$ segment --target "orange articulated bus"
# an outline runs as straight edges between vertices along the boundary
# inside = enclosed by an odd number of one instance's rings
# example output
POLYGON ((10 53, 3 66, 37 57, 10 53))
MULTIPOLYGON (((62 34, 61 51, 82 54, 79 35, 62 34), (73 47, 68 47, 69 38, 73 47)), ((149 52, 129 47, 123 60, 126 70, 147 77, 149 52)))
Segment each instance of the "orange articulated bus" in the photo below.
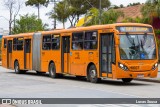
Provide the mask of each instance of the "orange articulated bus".
POLYGON ((55 78, 65 74, 74 75, 78 77, 82 76, 87 78, 87 80, 94 83, 98 82, 101 78, 122 79, 123 82, 129 82, 135 78, 141 78, 148 77, 153 78, 157 76, 158 68, 158 50, 155 35, 152 26, 146 24, 128 23, 116 23, 118 24, 98 25, 92 26, 67 29, 56 30, 50 31, 44 31, 33 33, 29 33, 19 34, 15 35, 3 36, 2 41, 2 66, 11 69, 15 69, 15 73, 23 73, 29 70, 34 70, 38 73, 44 73, 49 72, 50 77, 55 78))

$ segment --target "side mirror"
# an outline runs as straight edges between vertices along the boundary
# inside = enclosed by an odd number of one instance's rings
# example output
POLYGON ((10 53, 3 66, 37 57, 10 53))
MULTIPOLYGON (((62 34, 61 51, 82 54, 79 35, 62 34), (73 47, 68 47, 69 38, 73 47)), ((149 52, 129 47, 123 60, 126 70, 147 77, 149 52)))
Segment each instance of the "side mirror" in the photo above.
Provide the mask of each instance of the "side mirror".
POLYGON ((119 35, 116 34, 115 37, 115 44, 118 45, 120 44, 120 39, 119 35))

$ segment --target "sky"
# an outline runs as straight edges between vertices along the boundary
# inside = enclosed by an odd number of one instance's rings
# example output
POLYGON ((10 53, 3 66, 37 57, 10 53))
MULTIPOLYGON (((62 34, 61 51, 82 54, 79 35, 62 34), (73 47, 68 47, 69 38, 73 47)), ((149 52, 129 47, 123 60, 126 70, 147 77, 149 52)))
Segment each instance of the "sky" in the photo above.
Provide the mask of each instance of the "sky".
MULTIPOLYGON (((8 23, 9 15, 9 11, 5 6, 3 2, 5 0, 0 0, 0 29, 3 28, 4 30, 8 30, 9 28, 9 21, 8 23)), ((42 6, 40 9, 40 18, 42 19, 43 23, 45 23, 49 25, 49 28, 53 28, 53 19, 49 19, 47 15, 45 14, 51 11, 54 5, 53 4, 52 2, 51 4, 49 4, 47 8, 42 6)), ((21 0, 19 1, 23 3, 23 4, 21 8, 19 13, 16 18, 17 18, 18 20, 20 15, 24 15, 28 13, 29 14, 33 14, 37 15, 37 8, 29 6, 25 6, 25 1, 28 1, 26 0, 21 0)), ((144 3, 147 1, 145 0, 110 0, 112 6, 113 5, 117 5, 124 4, 122 5, 126 6, 130 3, 138 3, 136 2, 144 3)), ((61 28, 64 26, 60 23, 57 23, 57 28, 61 28)), ((66 22, 66 27, 69 27, 70 26, 69 22, 66 22)), ((82 0, 78 0, 80 1, 82 0)))

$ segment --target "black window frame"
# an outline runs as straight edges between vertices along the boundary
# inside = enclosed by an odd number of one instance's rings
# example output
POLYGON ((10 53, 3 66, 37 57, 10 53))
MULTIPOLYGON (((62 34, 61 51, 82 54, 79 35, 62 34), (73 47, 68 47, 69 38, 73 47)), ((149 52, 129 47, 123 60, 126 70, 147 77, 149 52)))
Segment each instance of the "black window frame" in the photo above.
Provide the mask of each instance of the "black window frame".
MULTIPOLYGON (((86 31, 84 35, 84 50, 97 50, 98 48, 98 31, 94 30, 92 31, 86 31), (90 39, 86 39, 86 33, 94 33, 92 32, 96 32, 96 40, 92 40, 90 37, 90 39), (86 48, 85 45, 86 42, 93 42, 91 43, 96 42, 96 48, 86 48)), ((92 36, 91 35, 91 37, 92 37, 92 36)))
POLYGON ((84 32, 83 31, 81 32, 73 32, 72 35, 72 44, 71 49, 76 51, 77 50, 83 50, 84 48, 84 32), (78 46, 80 42, 81 43, 83 44, 80 44, 81 45, 83 46, 79 46, 82 48, 80 49, 76 48, 78 49, 73 49, 73 44, 77 44, 78 46), (78 35, 77 35, 78 39, 77 40, 73 40, 76 38, 74 37, 76 34, 82 34, 81 37, 82 35, 81 39, 78 38, 81 36, 78 35))
POLYGON ((60 34, 53 34, 51 40, 51 47, 52 50, 59 50, 60 48, 60 34), (58 48, 53 48, 53 44, 59 44, 55 46, 58 48), (59 37, 57 39, 55 36, 55 35, 59 37), (52 40, 56 40, 54 41, 52 41, 52 40))
POLYGON ((43 35, 43 38, 42 38, 42 50, 51 50, 51 34, 43 35), (46 45, 46 46, 44 46, 45 44, 50 44, 50 47, 46 45), (49 36, 50 36, 50 41, 46 39, 49 39, 49 36), (48 36, 48 38, 47 37, 48 36), (46 38, 44 39, 44 38, 46 38), (47 46, 47 47, 46 47, 47 46))
POLYGON ((24 49, 24 38, 23 37, 19 37, 17 38, 13 38, 13 50, 16 51, 23 51, 24 49), (23 40, 18 40, 21 38, 23 40), (20 49, 20 47, 21 47, 21 48, 20 49))
POLYGON ((26 47, 25 45, 26 51, 25 49, 26 53, 31 53, 31 39, 25 39, 25 43, 26 47))
POLYGON ((42 42, 42 50, 59 50, 60 48, 60 34, 46 34, 48 35, 43 35, 42 42), (44 38, 47 38, 47 36, 50 36, 50 40, 46 41, 44 41, 44 38), (49 48, 45 49, 44 46, 44 44, 49 44, 49 48), (53 44, 59 44, 57 45, 58 47, 57 48, 53 48, 53 44), (53 36, 57 35, 58 37, 58 39, 55 39, 57 38, 53 36), (52 41, 55 40, 56 40, 56 41, 52 41), (58 40, 59 41, 57 41, 57 40, 58 40))
POLYGON ((5 37, 4 41, 3 46, 4 44, 3 48, 7 48, 7 39, 5 37))

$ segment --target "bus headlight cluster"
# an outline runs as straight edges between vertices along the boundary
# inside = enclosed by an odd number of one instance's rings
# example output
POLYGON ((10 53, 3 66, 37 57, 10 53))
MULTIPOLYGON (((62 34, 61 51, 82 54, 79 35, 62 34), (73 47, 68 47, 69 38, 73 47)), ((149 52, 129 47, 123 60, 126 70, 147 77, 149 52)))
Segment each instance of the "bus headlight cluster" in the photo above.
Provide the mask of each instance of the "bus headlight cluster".
POLYGON ((155 63, 152 68, 152 70, 154 70, 158 67, 158 63, 155 63))
POLYGON ((128 69, 129 68, 125 65, 120 63, 118 63, 119 68, 121 68, 123 70, 127 71, 128 69))

